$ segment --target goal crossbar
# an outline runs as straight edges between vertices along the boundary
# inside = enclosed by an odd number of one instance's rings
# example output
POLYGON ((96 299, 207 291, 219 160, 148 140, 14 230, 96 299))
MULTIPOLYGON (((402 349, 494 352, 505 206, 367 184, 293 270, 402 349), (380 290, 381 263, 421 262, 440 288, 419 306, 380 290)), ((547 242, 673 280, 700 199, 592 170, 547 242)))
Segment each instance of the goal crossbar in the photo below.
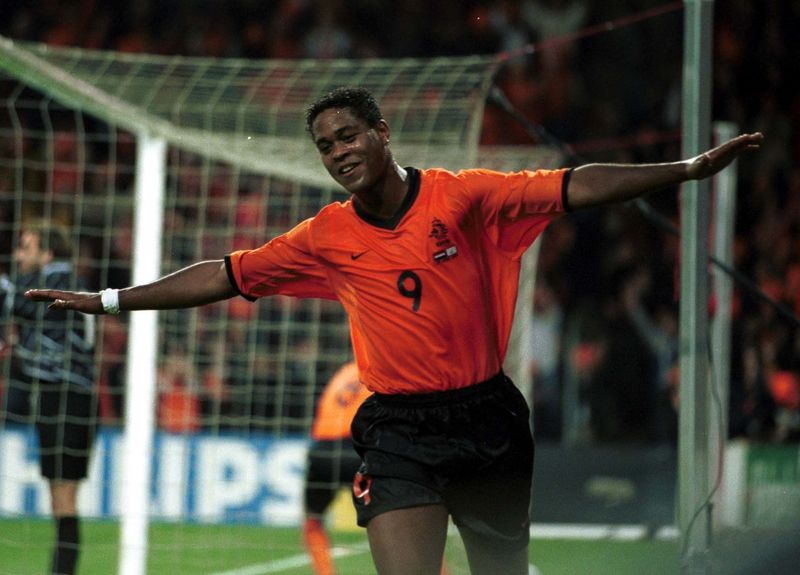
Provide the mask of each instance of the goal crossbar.
POLYGON ((304 111, 314 99, 334 88, 347 84, 363 86, 374 92, 393 131, 395 152, 408 165, 434 165, 456 170, 476 162, 483 107, 496 65, 493 56, 476 56, 428 59, 302 60, 261 60, 193 58, 54 47, 0 37, 0 66, 1 70, 69 107, 76 108, 133 133, 145 132, 165 140, 168 144, 257 172, 321 187, 334 185, 317 161, 309 161, 308 154, 314 150, 304 127, 304 111))

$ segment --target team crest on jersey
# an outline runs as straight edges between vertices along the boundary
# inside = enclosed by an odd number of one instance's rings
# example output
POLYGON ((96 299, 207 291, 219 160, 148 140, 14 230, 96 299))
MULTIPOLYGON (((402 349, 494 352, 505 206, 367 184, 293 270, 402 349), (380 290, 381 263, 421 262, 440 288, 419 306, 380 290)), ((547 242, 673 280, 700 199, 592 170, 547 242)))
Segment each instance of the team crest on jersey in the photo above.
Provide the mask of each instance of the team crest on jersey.
POLYGON ((431 230, 429 236, 435 243, 433 258, 436 263, 441 263, 457 256, 457 248, 449 238, 447 226, 437 217, 432 220, 431 230))

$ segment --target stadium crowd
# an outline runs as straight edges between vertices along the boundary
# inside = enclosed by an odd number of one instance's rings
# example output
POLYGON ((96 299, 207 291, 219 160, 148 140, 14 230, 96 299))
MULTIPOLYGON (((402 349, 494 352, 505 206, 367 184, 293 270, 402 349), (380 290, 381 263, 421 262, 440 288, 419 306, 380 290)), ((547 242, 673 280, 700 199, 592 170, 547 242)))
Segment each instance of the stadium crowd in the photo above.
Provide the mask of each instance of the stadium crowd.
MULTIPOLYGON (((457 2, 362 0, 283 0, 272 2, 237 0, 150 1, 44 0, 37 2, 6 2, 0 9, 0 35, 55 45, 130 52, 261 59, 398 57, 510 52, 535 42, 540 48, 530 57, 513 59, 496 80, 513 105, 538 129, 538 136, 497 106, 487 105, 482 136, 483 144, 538 144, 542 137, 568 145, 575 161, 652 161, 680 157, 681 38, 684 17, 679 5, 643 0, 473 0, 457 2), (605 34, 582 33, 601 23, 667 7, 662 13, 605 34)), ((679 239, 665 232, 632 206, 591 211, 561 219, 545 235, 536 276, 533 362, 536 436, 545 440, 560 438, 562 390, 565 377, 578 381, 588 439, 605 442, 675 441, 679 384, 677 365, 679 239)), ((740 162, 734 265, 766 295, 798 316, 800 310, 800 79, 792 72, 800 46, 800 4, 789 0, 756 3, 745 0, 718 0, 715 5, 713 119, 734 122, 740 132, 762 131, 767 137, 761 153, 740 162)), ((741 285, 735 292, 731 382, 730 435, 777 442, 800 440, 800 329, 741 285)), ((176 430, 198 428, 205 414, 223 409, 236 412, 235 385, 225 379, 236 371, 209 342, 210 367, 204 374, 193 374, 177 344, 162 367, 162 408, 186 414, 185 400, 198 415, 188 421, 166 417, 163 424, 176 430)), ((121 379, 125 337, 124 318, 107 318, 102 373, 107 382, 121 379)), ((129 285, 130 235, 122 225, 112 248, 116 267, 107 274, 109 286, 129 285)), ((55 181, 68 191, 75 183, 68 165, 77 159, 77 140, 64 132, 54 146, 64 159, 55 181)), ((242 202, 230 222, 257 235, 264 227, 258 202, 242 202)), ((668 219, 679 222, 676 189, 647 198, 668 219)), ((235 328, 254 312, 241 309, 229 332, 215 340, 243 337, 235 328)), ((187 172, 178 184, 191 200, 192 174, 187 172)), ((264 382, 258 405, 267 410, 269 382, 264 382)), ((215 245, 215 257, 243 245, 215 245)), ((133 155, 133 143, 121 140, 120 153, 133 155)), ((120 415, 119 404, 104 406, 106 416, 120 415)), ((122 188, 132 173, 112 173, 122 188)), ((224 174, 220 173, 219 199, 225 196, 224 174)), ((168 221, 166 226, 190 227, 188 222, 168 221)), ((182 217, 191 218, 188 202, 182 217)))

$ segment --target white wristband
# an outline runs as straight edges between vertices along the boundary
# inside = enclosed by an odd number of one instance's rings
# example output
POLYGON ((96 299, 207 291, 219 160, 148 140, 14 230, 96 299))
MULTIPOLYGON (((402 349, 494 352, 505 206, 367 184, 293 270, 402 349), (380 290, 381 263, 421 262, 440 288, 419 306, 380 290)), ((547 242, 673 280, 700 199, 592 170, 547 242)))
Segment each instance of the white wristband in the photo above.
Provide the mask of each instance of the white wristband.
POLYGON ((101 301, 104 311, 108 314, 116 315, 120 313, 118 289, 115 289, 108 288, 101 291, 101 301))

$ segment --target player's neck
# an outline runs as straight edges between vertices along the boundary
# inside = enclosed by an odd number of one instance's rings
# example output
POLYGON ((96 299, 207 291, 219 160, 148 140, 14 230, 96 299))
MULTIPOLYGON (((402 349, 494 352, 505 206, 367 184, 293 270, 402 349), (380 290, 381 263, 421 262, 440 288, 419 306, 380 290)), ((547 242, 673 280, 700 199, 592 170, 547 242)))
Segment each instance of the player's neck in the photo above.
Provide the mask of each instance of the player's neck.
POLYGON ((401 206, 409 190, 409 180, 407 171, 393 161, 385 178, 381 179, 367 194, 358 194, 354 199, 358 204, 359 208, 372 216, 383 219, 391 218, 401 206))

